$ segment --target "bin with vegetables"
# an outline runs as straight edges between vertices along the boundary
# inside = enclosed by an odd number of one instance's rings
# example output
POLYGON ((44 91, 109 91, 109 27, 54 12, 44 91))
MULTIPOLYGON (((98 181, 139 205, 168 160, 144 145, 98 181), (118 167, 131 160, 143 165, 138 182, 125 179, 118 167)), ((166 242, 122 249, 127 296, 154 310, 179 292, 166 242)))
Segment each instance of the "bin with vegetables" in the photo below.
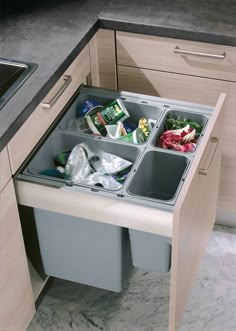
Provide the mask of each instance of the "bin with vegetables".
POLYGON ((163 123, 158 131, 157 137, 155 138, 154 145, 158 147, 166 149, 170 149, 181 152, 187 152, 189 153, 194 152, 199 138, 202 133, 203 129, 206 125, 207 119, 204 115, 193 114, 185 112, 179 111, 170 111, 166 116, 163 123))

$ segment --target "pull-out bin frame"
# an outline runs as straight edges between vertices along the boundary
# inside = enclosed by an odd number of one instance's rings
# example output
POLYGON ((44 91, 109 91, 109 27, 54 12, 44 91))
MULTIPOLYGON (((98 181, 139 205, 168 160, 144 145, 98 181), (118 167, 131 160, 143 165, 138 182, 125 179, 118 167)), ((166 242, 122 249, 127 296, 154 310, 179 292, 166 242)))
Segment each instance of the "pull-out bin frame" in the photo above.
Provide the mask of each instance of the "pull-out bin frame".
MULTIPOLYGON (((109 98, 114 99, 118 97, 135 100, 139 105, 143 103, 156 106, 163 111, 147 143, 140 146, 135 145, 140 151, 140 156, 136 160, 130 174, 123 187, 122 192, 116 194, 100 189, 95 190, 91 187, 83 188, 78 185, 70 187, 65 183, 58 185, 57 181, 47 180, 28 174, 26 167, 18 176, 16 180, 16 188, 19 204, 80 218, 89 223, 91 220, 167 237, 171 242, 171 278, 170 301, 170 331, 176 331, 186 305, 193 281, 215 220, 216 205, 221 157, 221 138, 222 133, 224 94, 220 96, 215 108, 152 97, 148 97, 131 93, 107 92, 109 98), (167 153, 184 157, 188 159, 189 163, 176 191, 174 199, 168 200, 150 199, 130 194, 128 189, 132 182, 146 153, 151 152, 167 153), (166 106, 195 113, 206 114, 207 122, 202 136, 195 151, 189 155, 177 152, 161 150, 153 146, 152 142, 167 108, 166 106)), ((123 148, 133 145, 126 143, 122 143, 123 148)), ((104 143, 109 139, 101 138, 104 143)), ((99 88, 93 94, 99 94, 99 88)), ((121 142, 112 142, 117 145, 121 142)), ((56 130, 62 130, 58 126, 56 130)))

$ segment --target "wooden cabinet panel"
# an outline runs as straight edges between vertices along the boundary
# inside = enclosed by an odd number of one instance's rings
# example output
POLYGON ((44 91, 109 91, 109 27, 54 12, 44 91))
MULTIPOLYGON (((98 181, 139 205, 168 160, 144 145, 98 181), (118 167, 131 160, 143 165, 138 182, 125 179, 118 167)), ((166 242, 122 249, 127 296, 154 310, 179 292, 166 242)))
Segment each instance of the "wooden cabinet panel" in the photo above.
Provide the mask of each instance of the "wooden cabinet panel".
POLYGON ((0 330, 25 331, 35 312, 35 309, 27 262, 21 229, 13 183, 11 180, 0 194, 0 294, 0 330))
POLYGON ((100 29, 91 40, 89 43, 90 54, 91 70, 91 85, 98 87, 100 87, 117 90, 116 63, 115 38, 115 32, 110 30, 100 29))
POLYGON ((224 105, 225 95, 222 94, 218 101, 213 114, 208 125, 211 129, 206 133, 193 161, 191 168, 177 200, 174 210, 173 225, 172 248, 171 283, 170 302, 170 314, 169 331, 177 331, 189 296, 192 288, 194 279, 197 272, 215 221, 217 195, 218 189, 218 181, 221 163, 222 132, 223 130, 222 123, 224 119, 224 105), (200 169, 206 168, 204 172, 200 169))
POLYGON ((11 172, 9 160, 7 148, 5 147, 0 154, 0 193, 1 191, 7 183, 11 177, 11 172))
POLYGON ((117 32, 117 58, 118 64, 165 71, 212 78, 221 79, 232 81, 236 81, 236 48, 228 46, 197 42, 183 40, 138 34, 123 32, 117 32), (182 51, 187 52, 194 52, 199 55, 175 53, 178 52, 182 51))
POLYGON ((118 66, 118 85, 120 90, 130 91, 140 93, 153 95, 185 101, 211 105, 215 105, 218 97, 221 92, 225 92, 227 95, 225 105, 225 117, 223 135, 222 167, 220 179, 220 187, 218 203, 219 208, 229 211, 236 212, 235 198, 236 194, 236 153, 232 152, 236 149, 236 138, 235 134, 236 120, 236 83, 222 81, 184 75, 149 70, 124 66, 118 66))
POLYGON ((90 73, 89 47, 86 46, 64 74, 42 102, 48 102, 51 100, 58 96, 59 96, 56 102, 49 109, 44 107, 42 103, 38 106, 26 122, 25 122, 12 139, 8 145, 11 165, 13 174, 15 173, 31 151, 35 146, 46 131, 60 113, 66 104, 81 84, 85 82, 87 77, 90 73), (60 95, 60 91, 62 91, 65 86, 67 77, 69 76, 71 80, 64 92, 60 95))

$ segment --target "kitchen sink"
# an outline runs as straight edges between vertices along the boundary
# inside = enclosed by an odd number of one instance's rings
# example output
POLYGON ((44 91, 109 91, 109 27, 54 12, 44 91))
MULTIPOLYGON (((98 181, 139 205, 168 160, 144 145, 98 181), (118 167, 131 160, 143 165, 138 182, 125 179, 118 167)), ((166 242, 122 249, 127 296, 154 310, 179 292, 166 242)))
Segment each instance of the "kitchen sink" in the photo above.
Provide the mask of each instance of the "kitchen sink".
POLYGON ((22 85, 38 66, 37 64, 33 63, 19 62, 12 60, 0 58, 0 111, 3 107, 10 99, 14 94, 22 85))

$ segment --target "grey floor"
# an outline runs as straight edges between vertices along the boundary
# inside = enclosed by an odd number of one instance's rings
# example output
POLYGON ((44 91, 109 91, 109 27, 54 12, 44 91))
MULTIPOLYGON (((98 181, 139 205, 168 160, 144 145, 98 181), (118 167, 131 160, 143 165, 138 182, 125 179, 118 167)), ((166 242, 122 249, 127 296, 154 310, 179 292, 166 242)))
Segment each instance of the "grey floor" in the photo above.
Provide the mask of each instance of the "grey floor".
MULTIPOLYGON (((169 286, 170 282, 169 275, 161 275, 135 269, 125 290, 121 293, 114 293, 57 279, 52 283, 43 299, 31 324, 27 331, 96 331, 100 330, 109 331, 167 331, 169 302, 169 286)), ((212 234, 194 286, 192 294, 179 331, 236 331, 236 230, 216 225, 212 234)))

